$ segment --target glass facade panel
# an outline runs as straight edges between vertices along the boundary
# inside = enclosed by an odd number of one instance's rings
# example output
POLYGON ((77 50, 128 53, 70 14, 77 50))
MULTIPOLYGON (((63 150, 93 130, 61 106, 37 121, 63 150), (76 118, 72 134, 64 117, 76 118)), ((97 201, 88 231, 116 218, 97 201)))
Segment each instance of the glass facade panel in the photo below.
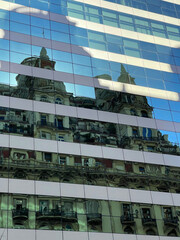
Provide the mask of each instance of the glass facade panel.
POLYGON ((154 204, 144 204, 121 201, 120 202, 95 199, 88 199, 64 197, 59 198, 54 196, 49 196, 41 195, 37 196, 33 195, 28 195, 24 196, 19 194, 13 194, 9 198, 5 194, 4 199, 8 199, 8 203, 1 212, 2 220, 2 227, 18 229, 29 229, 50 230, 77 231, 84 232, 82 231, 95 232, 129 234, 148 235, 173 236, 177 236, 177 230, 171 228, 167 230, 161 231, 161 226, 170 227, 172 224, 178 226, 178 217, 177 212, 180 212, 178 207, 154 204), (137 227, 137 222, 142 227, 140 228, 137 227), (11 219, 7 224, 6 218, 11 219), (157 211, 161 213, 157 217, 157 211))
MULTIPOLYGON (((114 81, 121 81, 119 77, 122 73, 121 66, 128 69, 128 73, 133 76, 135 80, 135 84, 142 86, 146 86, 142 80, 142 84, 139 80, 139 71, 141 72, 141 76, 144 76, 143 71, 147 71, 147 77, 151 76, 154 78, 159 79, 159 83, 150 80, 150 87, 155 88, 164 89, 163 85, 165 84, 167 90, 176 91, 179 87, 179 79, 178 75, 174 73, 162 72, 155 70, 134 66, 129 65, 111 61, 95 58, 92 57, 84 51, 85 56, 68 52, 60 51, 48 48, 45 49, 45 50, 49 59, 53 59, 55 62, 55 70, 59 71, 63 71, 78 74, 78 70, 80 75, 84 76, 97 77, 101 74, 101 78, 107 79, 106 75, 108 75, 108 79, 112 79, 114 81), (75 65, 73 71, 72 67, 68 68, 62 66, 68 66, 63 62, 67 62, 71 63, 72 61, 75 65), (83 68, 79 70, 77 65, 84 65, 89 68, 83 68), (173 87, 171 82, 178 82, 173 87), (96 70, 91 68, 96 67, 96 70)), ((103 41, 93 40, 94 36, 98 39, 99 37, 104 39, 103 35, 91 35, 90 36, 91 39, 88 45, 94 48, 105 50, 107 49, 113 52, 123 54, 130 56, 141 58, 142 57, 150 60, 157 61, 162 59, 163 62, 179 65, 179 57, 175 57, 158 53, 156 52, 149 51, 151 49, 154 51, 155 47, 154 45, 146 44, 142 44, 139 47, 139 43, 136 41, 123 40, 123 45, 118 46, 114 44, 115 39, 111 39, 108 41, 112 41, 112 44, 106 44, 105 40, 103 41), (143 50, 148 48, 148 51, 143 50)), ((3 53, 0 59, 5 61, 9 61, 9 55, 8 50, 10 44, 10 54, 11 58, 10 61, 12 62, 25 64, 28 58, 37 56, 41 54, 42 47, 13 41, 2 39, 1 42, 2 44, 1 49, 5 49, 7 51, 2 51, 3 53)), ((67 41, 64 37, 62 41, 67 41)), ((78 37, 76 41, 80 42, 78 37)), ((61 35, 65 33, 57 33, 61 35)), ((80 41, 84 41, 82 37, 80 41)), ((134 81, 129 83, 134 84, 134 81)), ((30 60, 32 64, 32 60, 28 59, 30 60)))

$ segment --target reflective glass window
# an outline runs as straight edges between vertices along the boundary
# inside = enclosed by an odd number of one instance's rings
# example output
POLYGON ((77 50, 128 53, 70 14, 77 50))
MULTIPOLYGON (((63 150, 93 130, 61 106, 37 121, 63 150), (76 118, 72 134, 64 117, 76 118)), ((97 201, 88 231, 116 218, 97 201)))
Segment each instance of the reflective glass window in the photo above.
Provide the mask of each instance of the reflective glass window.
POLYGON ((34 8, 36 8, 47 11, 49 10, 49 5, 48 1, 35 0, 31 0, 30 2, 30 6, 34 8))
POLYGON ((86 56, 84 56, 76 54, 72 54, 72 57, 73 63, 78 64, 86 65, 87 66, 91 66, 91 62, 90 57, 86 56))
POLYGON ((75 90, 76 96, 80 97, 84 97, 92 99, 95 99, 95 91, 93 87, 84 86, 76 84, 75 86, 75 90))
POLYGON ((151 78, 148 77, 147 79, 148 85, 149 87, 156 88, 164 90, 165 88, 164 82, 160 80, 151 78))
MULTIPOLYGON (((178 112, 172 111, 172 117, 173 121, 178 122, 180 122, 180 112, 178 112)), ((179 133, 177 133, 178 135, 178 140, 180 143, 180 137, 179 133)))
MULTIPOLYGON (((10 12, 10 20, 13 21, 17 22, 22 23, 30 24, 30 16, 24 14, 11 11, 10 12)), ((41 21, 40 17, 39 20, 40 21, 41 21)), ((28 13, 27 11, 26 13, 28 13)))
POLYGON ((29 55, 21 53, 11 52, 10 55, 10 61, 16 63, 21 64, 24 60, 26 58, 31 57, 31 55, 29 55))
POLYGON ((98 41, 93 40, 89 40, 89 47, 92 48, 93 48, 105 51, 107 50, 107 46, 106 43, 105 43, 98 41))
POLYGON ((51 30, 57 31, 60 32, 69 33, 69 26, 66 24, 61 23, 53 21, 50 22, 51 26, 51 30))
POLYGON ((88 35, 87 34, 87 30, 82 28, 78 28, 74 26, 70 25, 70 34, 77 35, 78 36, 87 37, 88 35))
POLYGON ((154 109, 154 114, 156 119, 164 119, 162 120, 172 121, 172 117, 171 112, 167 111, 168 110, 158 109, 154 109))
POLYGON ((4 50, 0 50, 0 59, 4 61, 9 61, 9 51, 4 50))
POLYGON ((109 62, 101 59, 92 58, 91 61, 92 61, 92 65, 93 67, 97 67, 103 69, 109 69, 109 62))
POLYGON ((5 50, 9 50, 9 40, 3 39, 1 37, 0 42, 0 48, 5 50))
POLYGON ((13 31, 21 33, 30 35, 30 26, 28 25, 23 24, 14 22, 10 22, 10 31, 13 31))
POLYGON ((85 19, 84 13, 79 11, 72 10, 68 10, 68 16, 69 16, 80 19, 85 19))
POLYGON ((179 83, 165 82, 166 88, 167 90, 176 92, 180 92, 180 84, 179 83))
POLYGON ((68 62, 72 62, 72 58, 71 53, 60 51, 56 50, 52 50, 53 58, 54 60, 58 60, 68 62))
POLYGON ((34 37, 35 36, 43 38, 50 39, 51 37, 50 30, 42 28, 31 26, 31 33, 34 37))
POLYGON ((1 19, 5 19, 9 20, 9 12, 3 9, 0 9, 0 17, 1 19))
POLYGON ((70 38, 68 34, 60 32, 51 31, 51 36, 52 40, 60 41, 61 42, 70 43, 70 38))
POLYGON ((154 61, 158 61, 158 57, 156 53, 151 52, 143 50, 141 53, 142 53, 142 57, 145 59, 151 60, 154 61))
POLYGON ((5 19, 0 19, 0 28, 4 29, 5 30, 9 30, 9 21, 5 19))
POLYGON ((56 70, 59 71, 70 73, 74 73, 73 72, 72 64, 70 63, 57 61, 56 64, 56 70))
POLYGON ((73 64, 74 74, 82 75, 92 77, 93 76, 92 73, 92 68, 90 67, 85 66, 76 64, 73 64))
POLYGON ((10 50, 12 51, 26 54, 31 55, 31 45, 17 42, 13 41, 10 41, 10 50))
POLYGON ((70 35, 71 44, 78 45, 82 46, 89 47, 89 44, 88 39, 80 36, 70 35))
POLYGON ((1 88, 1 93, 3 93, 3 89, 9 88, 8 87, 10 81, 9 78, 9 73, 7 72, 0 71, 0 82, 2 89, 1 88))
POLYGON ((50 21, 49 20, 35 17, 31 17, 31 25, 39 27, 45 29, 50 29, 50 21))
POLYGON ((168 100, 161 99, 157 98, 151 98, 151 102, 153 107, 155 108, 159 108, 169 110, 170 108, 169 109, 169 104, 168 100))

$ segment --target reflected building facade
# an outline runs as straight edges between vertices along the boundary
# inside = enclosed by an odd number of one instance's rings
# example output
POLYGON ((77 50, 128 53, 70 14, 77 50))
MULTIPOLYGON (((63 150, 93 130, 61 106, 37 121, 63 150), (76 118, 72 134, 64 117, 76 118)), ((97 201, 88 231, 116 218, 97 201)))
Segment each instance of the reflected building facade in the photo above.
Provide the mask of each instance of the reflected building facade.
MULTIPOLYGON (((1 10, 3 49, 9 51, 10 55, 9 61, 1 58, 0 87, 0 180, 0 235, 2 239, 22 239, 26 236, 30 239, 58 239, 69 240, 73 238, 94 240, 107 238, 112 240, 125 239, 178 239, 180 235, 180 170, 179 165, 180 157, 179 138, 180 126, 178 118, 179 114, 179 100, 178 89, 180 81, 178 74, 178 54, 166 53, 167 57, 162 60, 162 52, 170 48, 173 53, 173 46, 179 41, 168 19, 164 26, 169 29, 164 36, 161 27, 163 14, 158 12, 156 18, 150 14, 151 32, 142 24, 138 30, 143 13, 142 2, 135 6, 132 0, 127 6, 126 1, 109 0, 93 3, 88 0, 84 3, 67 0, 58 2, 53 0, 45 1, 14 1, 1 1, 0 6, 1 10), (12 25, 12 37, 7 37, 6 20, 12 25), (164 64, 166 59, 174 59, 171 69, 164 64), (121 37, 123 42, 122 50, 116 46, 121 37), (158 58, 157 62, 153 57, 155 47, 158 58), (135 50, 138 41, 140 52, 140 56, 135 50), (112 18, 120 13, 119 22, 112 18), (163 42, 164 38, 168 38, 171 45, 163 42), (65 39, 69 30, 70 43, 65 39), (23 27, 23 19, 30 23, 23 27), (84 45, 86 41, 86 30, 89 46, 84 45), (134 14, 128 13, 133 6, 134 14), (156 41, 150 42, 152 34, 156 41), (31 54, 26 53, 31 46, 31 54), (165 74, 171 77, 166 81, 165 74), (131 24, 130 15, 135 22, 131 24), (102 14, 99 21, 95 18, 102 14), (132 32, 136 32, 137 36, 132 36, 132 32), (177 89, 172 90, 173 83, 177 89), (30 34, 26 33, 29 26, 30 34), (82 11, 85 17, 80 17, 82 11), (156 45, 157 39, 161 43, 156 45), (162 82, 166 88, 161 87, 162 82), (105 30, 101 29, 102 23, 105 30)), ((166 1, 159 1, 160 6, 164 10, 166 1)), ((168 7, 176 8, 179 4, 169 3, 168 7)), ((158 5, 152 1, 152 6, 158 5)))

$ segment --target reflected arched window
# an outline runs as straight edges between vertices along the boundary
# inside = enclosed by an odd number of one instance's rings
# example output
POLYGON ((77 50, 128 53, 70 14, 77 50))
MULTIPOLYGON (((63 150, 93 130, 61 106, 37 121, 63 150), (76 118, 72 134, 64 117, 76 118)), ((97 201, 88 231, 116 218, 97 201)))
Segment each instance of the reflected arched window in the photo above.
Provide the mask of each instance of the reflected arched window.
POLYGON ((47 230, 51 228, 46 224, 48 223, 45 222, 43 223, 39 226, 39 229, 43 230, 47 230))
POLYGON ((134 234, 134 230, 129 226, 126 226, 128 227, 125 227, 124 232, 126 234, 134 234))
POLYGON ((177 236, 177 233, 175 229, 174 229, 168 233, 167 236, 177 236))
POLYGON ((62 181, 64 183, 68 183, 72 181, 72 179, 67 178, 63 178, 62 181))
POLYGON ((63 103, 62 99, 58 97, 57 99, 56 97, 55 103, 58 104, 63 104, 63 103))
POLYGON ((147 119, 148 115, 147 111, 143 110, 142 112, 141 110, 141 115, 142 117, 146 117, 147 119))
POLYGON ((26 179, 27 174, 26 173, 25 171, 21 170, 16 170, 14 174, 14 178, 22 179, 26 179))
POLYGON ((65 229, 64 230, 68 231, 72 231, 73 229, 71 225, 70 224, 66 224, 65 229))
POLYGON ((48 102, 48 100, 47 96, 42 95, 40 98, 40 101, 47 102, 48 102))
POLYGON ((149 229, 146 231, 146 235, 156 235, 155 231, 153 229, 149 229))
POLYGON ((14 225, 15 228, 18 229, 25 229, 24 223, 22 222, 15 222, 14 225))

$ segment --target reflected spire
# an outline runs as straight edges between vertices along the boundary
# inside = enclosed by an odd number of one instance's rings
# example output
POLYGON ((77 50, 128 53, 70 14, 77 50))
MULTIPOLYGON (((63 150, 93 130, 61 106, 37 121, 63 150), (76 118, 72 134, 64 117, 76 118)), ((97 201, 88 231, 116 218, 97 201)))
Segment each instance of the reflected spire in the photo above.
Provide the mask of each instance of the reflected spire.
POLYGON ((48 55, 47 56, 47 51, 45 47, 42 47, 40 52, 40 56, 38 57, 39 56, 34 56, 26 58, 21 62, 21 64, 30 66, 35 67, 45 68, 51 70, 55 70, 55 64, 56 62, 52 60, 51 61, 48 55))
POLYGON ((134 79, 136 78, 131 77, 127 71, 126 70, 123 64, 121 64, 121 73, 117 80, 118 82, 127 83, 134 84, 135 86, 135 82, 134 79))
POLYGON ((49 56, 47 55, 47 51, 43 46, 40 53, 40 58, 44 59, 49 60, 49 56))
POLYGON ((127 72, 124 66, 123 65, 122 63, 121 66, 121 74, 127 74, 127 72))

